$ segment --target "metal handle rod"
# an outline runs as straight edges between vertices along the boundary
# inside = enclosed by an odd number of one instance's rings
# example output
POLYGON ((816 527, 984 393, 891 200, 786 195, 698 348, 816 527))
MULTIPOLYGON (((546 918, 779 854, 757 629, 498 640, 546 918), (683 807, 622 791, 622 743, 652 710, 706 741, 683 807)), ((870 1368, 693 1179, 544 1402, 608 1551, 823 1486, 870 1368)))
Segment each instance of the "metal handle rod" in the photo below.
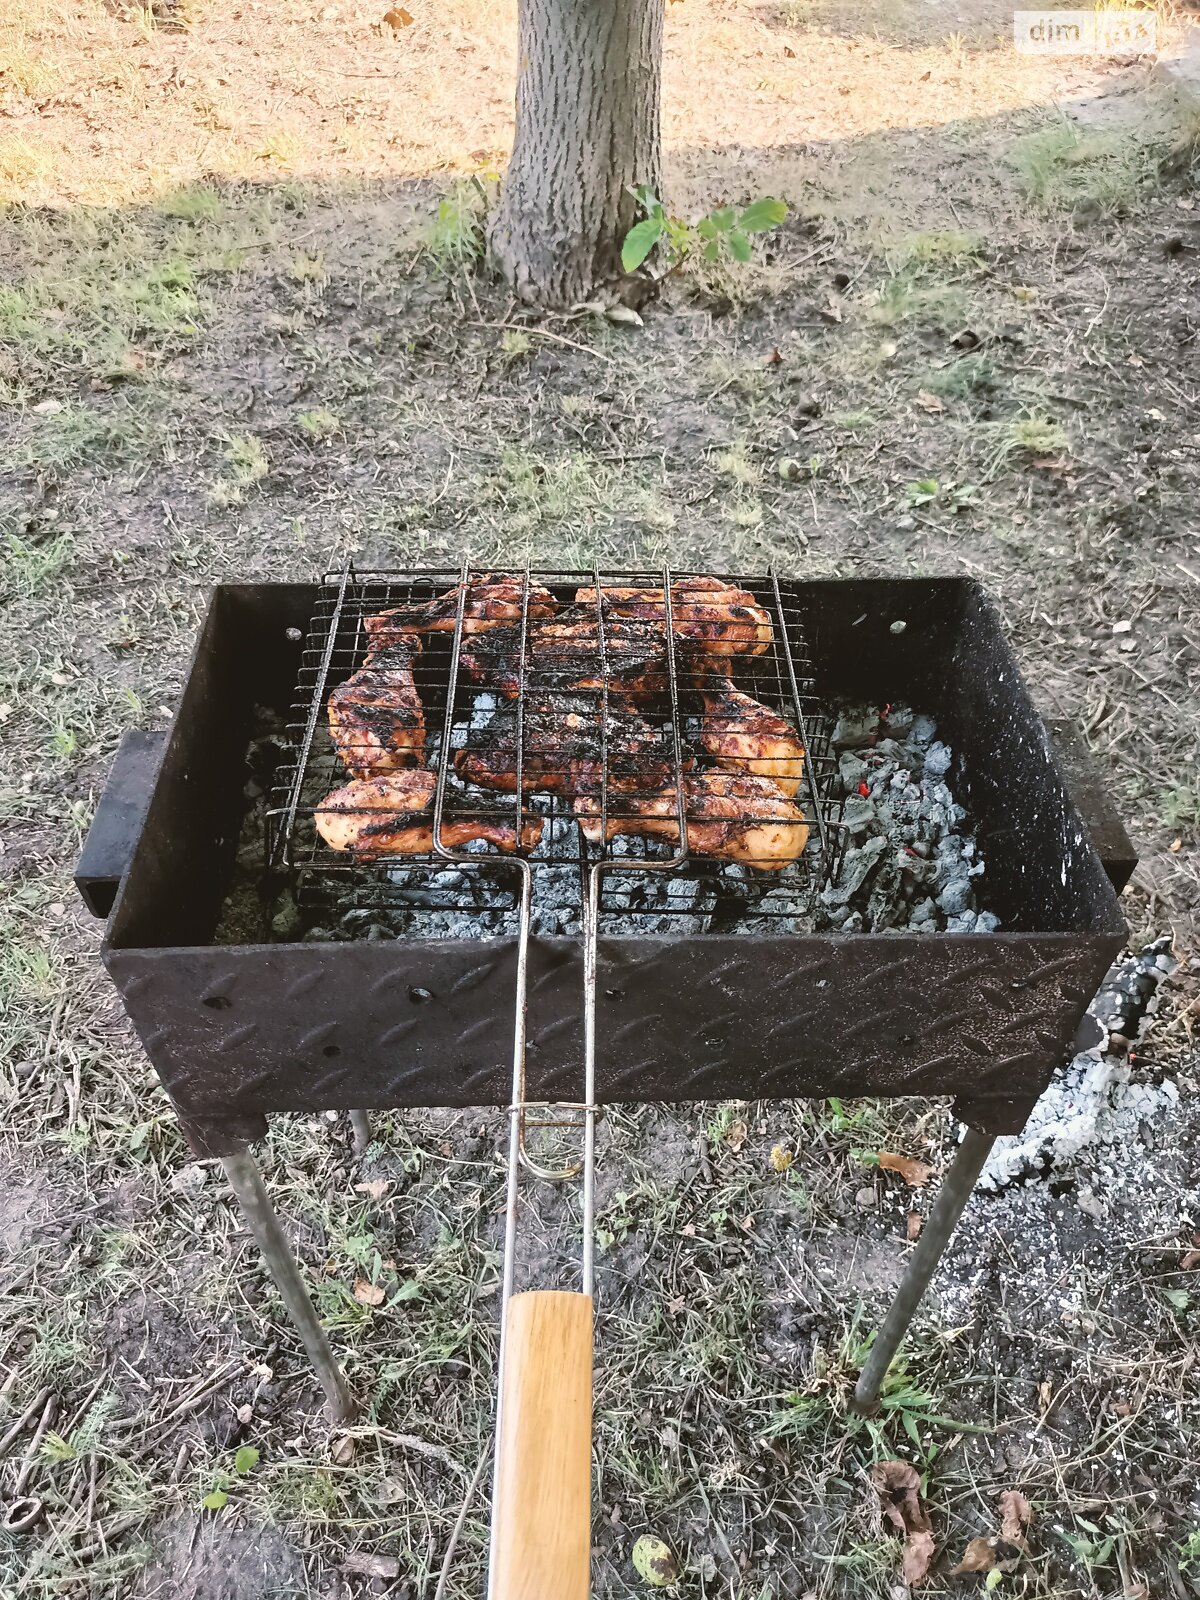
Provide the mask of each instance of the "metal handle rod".
POLYGON ((270 1200, 257 1164, 249 1149, 221 1158, 225 1174, 238 1200, 272 1278, 281 1295, 325 1393, 330 1417, 337 1423, 353 1422, 357 1408, 343 1373, 337 1363, 270 1200))
POLYGON ((854 1391, 852 1408, 864 1414, 874 1411, 887 1372, 965 1208, 995 1140, 995 1136, 969 1128, 942 1183, 899 1288, 873 1344, 854 1391))
POLYGON ((619 866, 622 872, 670 872, 685 866, 689 853, 680 725, 679 693, 673 619, 672 573, 669 567, 663 567, 663 605, 675 777, 678 848, 668 861, 606 860, 608 821, 608 693, 609 677, 604 616, 604 588, 598 567, 594 575, 596 599, 602 712, 601 753, 600 859, 589 869, 584 916, 584 1109, 582 1285, 585 1296, 594 1294, 594 1248, 596 1101, 596 1023, 598 972, 598 945, 602 880, 604 872, 619 866))
MULTIPOLYGON (((518 855, 506 864, 520 875, 519 913, 508 1153, 505 1212, 505 1232, 500 1320, 499 1381, 494 1437, 502 1438, 504 1381, 507 1350, 507 1311, 515 1280, 516 1226, 519 1197, 518 1187, 525 1101, 528 950, 532 900, 532 870, 529 862, 518 855)), ((450 666, 442 746, 435 794, 432 837, 434 853, 443 859, 478 868, 481 859, 471 852, 455 851, 443 843, 442 830, 455 713, 470 565, 465 558, 461 570, 450 666)), ((524 664, 527 645, 530 575, 525 568, 522 602, 517 735, 515 849, 521 851, 524 819, 523 762, 524 664)), ((488 1591, 491 1595, 496 1564, 498 1486, 494 1470, 490 1538, 488 1591)))

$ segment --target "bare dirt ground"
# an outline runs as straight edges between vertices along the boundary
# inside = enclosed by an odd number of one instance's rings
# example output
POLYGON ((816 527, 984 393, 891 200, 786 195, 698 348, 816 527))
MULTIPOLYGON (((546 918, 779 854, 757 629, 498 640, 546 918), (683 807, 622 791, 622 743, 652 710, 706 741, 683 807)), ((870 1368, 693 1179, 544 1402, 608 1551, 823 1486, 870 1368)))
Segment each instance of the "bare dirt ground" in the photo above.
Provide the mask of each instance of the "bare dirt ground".
MULTIPOLYGON (((0 1067, 0 1433, 46 1388, 59 1402, 33 1481, 47 1513, 29 1534, 0 1534, 0 1595, 427 1596, 491 1422, 501 1170, 496 1119, 431 1113, 382 1119, 367 1161, 353 1165, 344 1126, 279 1118, 262 1161, 368 1417, 339 1444, 215 1168, 193 1164, 96 959, 100 933, 74 899, 70 866, 121 732, 168 716, 210 581, 313 573, 350 555, 387 566, 432 557, 866 573, 969 572, 996 596, 1040 702, 1081 721, 1144 857, 1125 901, 1136 939, 1171 933, 1180 962, 1134 1072, 1179 1086, 1180 1106, 1096 1169, 975 1202, 877 1422, 845 1410, 861 1346, 906 1257, 907 1215, 928 1202, 872 1163, 884 1148, 943 1164, 955 1138, 945 1106, 899 1103, 644 1108, 607 1119, 603 1148, 594 1587, 600 1595, 644 1594, 629 1558, 637 1534, 655 1531, 679 1552, 680 1594, 750 1600, 896 1593, 900 1549, 867 1482, 871 1462, 896 1455, 919 1466, 939 1550, 928 1593, 983 1586, 951 1571, 970 1537, 997 1532, 999 1492, 1019 1488, 1036 1508, 1029 1548, 1000 1589, 1045 1597, 1199 1593, 1195 952, 1200 857, 1200 233, 1195 122, 1136 65, 1016 57, 1001 6, 688 0, 668 8, 669 201, 682 213, 778 193, 791 215, 748 269, 680 280, 640 329, 518 315, 476 262, 478 210, 510 137, 514 20, 509 3, 428 0, 397 30, 360 5, 162 3, 147 11, 17 0, 0 23, 0 430, 0 1067), (385 1289, 378 1309, 353 1298, 358 1277, 385 1289)), ((542 1276, 566 1275, 579 1235, 572 1199, 541 1194, 532 1252, 542 1276)), ((477 1594, 487 1518, 474 1505, 448 1593, 477 1594)))

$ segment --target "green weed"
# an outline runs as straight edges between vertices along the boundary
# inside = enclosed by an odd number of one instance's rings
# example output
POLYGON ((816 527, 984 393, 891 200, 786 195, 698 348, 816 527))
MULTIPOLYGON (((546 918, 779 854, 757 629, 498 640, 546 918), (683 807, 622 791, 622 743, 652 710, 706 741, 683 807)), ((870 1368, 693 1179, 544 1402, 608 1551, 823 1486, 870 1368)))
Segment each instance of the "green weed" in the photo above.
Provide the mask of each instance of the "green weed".
POLYGON ((327 408, 315 408, 299 414, 297 421, 302 430, 310 437, 317 440, 322 440, 332 437, 341 431, 341 424, 337 416, 327 408))
POLYGON ((645 215, 626 235, 621 254, 622 266, 626 273, 636 272, 656 248, 663 247, 666 272, 680 269, 692 256, 710 264, 726 261, 747 264, 753 255, 752 236, 773 230, 785 220, 789 207, 782 201, 764 196, 741 209, 733 206, 717 207, 691 224, 668 212, 651 188, 642 185, 632 192, 645 215))
POLYGON ((439 204, 430 228, 427 249, 435 264, 444 272, 461 273, 473 269, 482 259, 486 250, 486 219, 495 199, 499 181, 498 174, 489 170, 455 180, 439 204))

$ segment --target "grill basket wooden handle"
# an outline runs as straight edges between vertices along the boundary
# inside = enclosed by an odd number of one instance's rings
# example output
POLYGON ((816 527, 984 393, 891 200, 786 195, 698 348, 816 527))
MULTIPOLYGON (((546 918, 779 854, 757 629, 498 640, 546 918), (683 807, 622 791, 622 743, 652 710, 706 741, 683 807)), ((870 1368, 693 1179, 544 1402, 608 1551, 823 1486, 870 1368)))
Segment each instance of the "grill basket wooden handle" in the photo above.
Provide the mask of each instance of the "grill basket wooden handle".
POLYGON ((586 1600, 589 1593, 593 1330, 592 1297, 578 1293, 541 1291, 516 1294, 508 1301, 503 1382, 494 1503, 489 1600, 586 1600))

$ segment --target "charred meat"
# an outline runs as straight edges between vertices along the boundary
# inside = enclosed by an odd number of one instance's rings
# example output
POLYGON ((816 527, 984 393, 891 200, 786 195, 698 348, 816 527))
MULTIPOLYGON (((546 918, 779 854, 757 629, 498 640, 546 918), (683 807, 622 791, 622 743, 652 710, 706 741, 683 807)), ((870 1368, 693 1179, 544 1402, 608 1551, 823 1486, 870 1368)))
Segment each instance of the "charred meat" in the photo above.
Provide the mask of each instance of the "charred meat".
MULTIPOLYGON (((557 611, 558 604, 551 592, 543 586, 530 583, 527 587, 524 575, 504 573, 484 573, 467 578, 462 630, 463 636, 479 634, 509 624, 520 623, 527 600, 530 620, 549 618, 557 611)), ((463 585, 459 584, 431 600, 394 608, 364 619, 371 651, 390 644, 397 635, 426 632, 454 632, 463 585)))
MULTIPOLYGON (((770 616, 748 590, 731 586, 714 577, 682 577, 671 583, 671 622, 674 635, 697 652, 715 656, 761 655, 768 649, 774 636, 770 616)), ((665 625, 667 610, 664 588, 601 586, 605 620, 638 620, 665 625)), ((577 590, 575 604, 595 614, 597 606, 597 591, 594 587, 577 590)))
MULTIPOLYGON (((317 831, 328 846, 365 860, 394 855, 427 855, 433 853, 433 803, 437 785, 437 775, 425 769, 412 769, 356 779, 329 793, 314 813, 317 831)), ((515 824, 500 818, 454 816, 443 819, 442 843, 454 849, 481 838, 510 853, 517 848, 515 824)), ((543 823, 533 818, 522 825, 520 847, 532 850, 540 840, 543 823)))
MULTIPOLYGON (((799 808, 770 779, 721 771, 702 771, 687 775, 683 781, 688 850, 692 853, 737 862, 765 871, 777 871, 799 858, 808 840, 808 827, 799 808)), ((619 814, 609 816, 606 841, 620 834, 652 835, 678 843, 678 800, 673 784, 652 797, 630 799, 621 803, 619 814)), ((592 845, 600 843, 601 824, 598 801, 590 797, 580 797, 574 807, 583 834, 592 845)))
MULTIPOLYGON (((605 761, 607 755, 607 786, 611 792, 652 794, 675 780, 673 741, 630 707, 614 702, 608 708, 606 725, 597 698, 536 694, 525 697, 521 726, 521 781, 523 790, 573 797, 601 792, 605 779, 605 761)), ((455 768, 461 779, 487 788, 516 793, 518 717, 514 714, 494 721, 481 740, 456 754, 455 768)))
POLYGON ((415 683, 414 668, 422 647, 419 638, 410 634, 372 652, 364 666, 331 692, 327 703, 331 738, 348 771, 358 779, 415 765, 423 758, 426 733, 423 706, 415 683))
MULTIPOLYGON (((530 625, 527 633, 523 679, 526 692, 567 694, 604 688, 607 668, 607 685, 615 695, 638 701, 664 692, 669 681, 663 625, 634 619, 606 619, 602 637, 596 614, 577 606, 553 618, 530 625)), ((522 689, 521 628, 513 625, 496 628, 465 643, 459 660, 464 670, 477 683, 513 699, 522 689)))
POLYGON ((799 733, 785 718, 737 688, 728 678, 712 677, 700 693, 705 708, 699 744, 721 769, 771 779, 786 798, 794 798, 802 777, 805 752, 799 733))

